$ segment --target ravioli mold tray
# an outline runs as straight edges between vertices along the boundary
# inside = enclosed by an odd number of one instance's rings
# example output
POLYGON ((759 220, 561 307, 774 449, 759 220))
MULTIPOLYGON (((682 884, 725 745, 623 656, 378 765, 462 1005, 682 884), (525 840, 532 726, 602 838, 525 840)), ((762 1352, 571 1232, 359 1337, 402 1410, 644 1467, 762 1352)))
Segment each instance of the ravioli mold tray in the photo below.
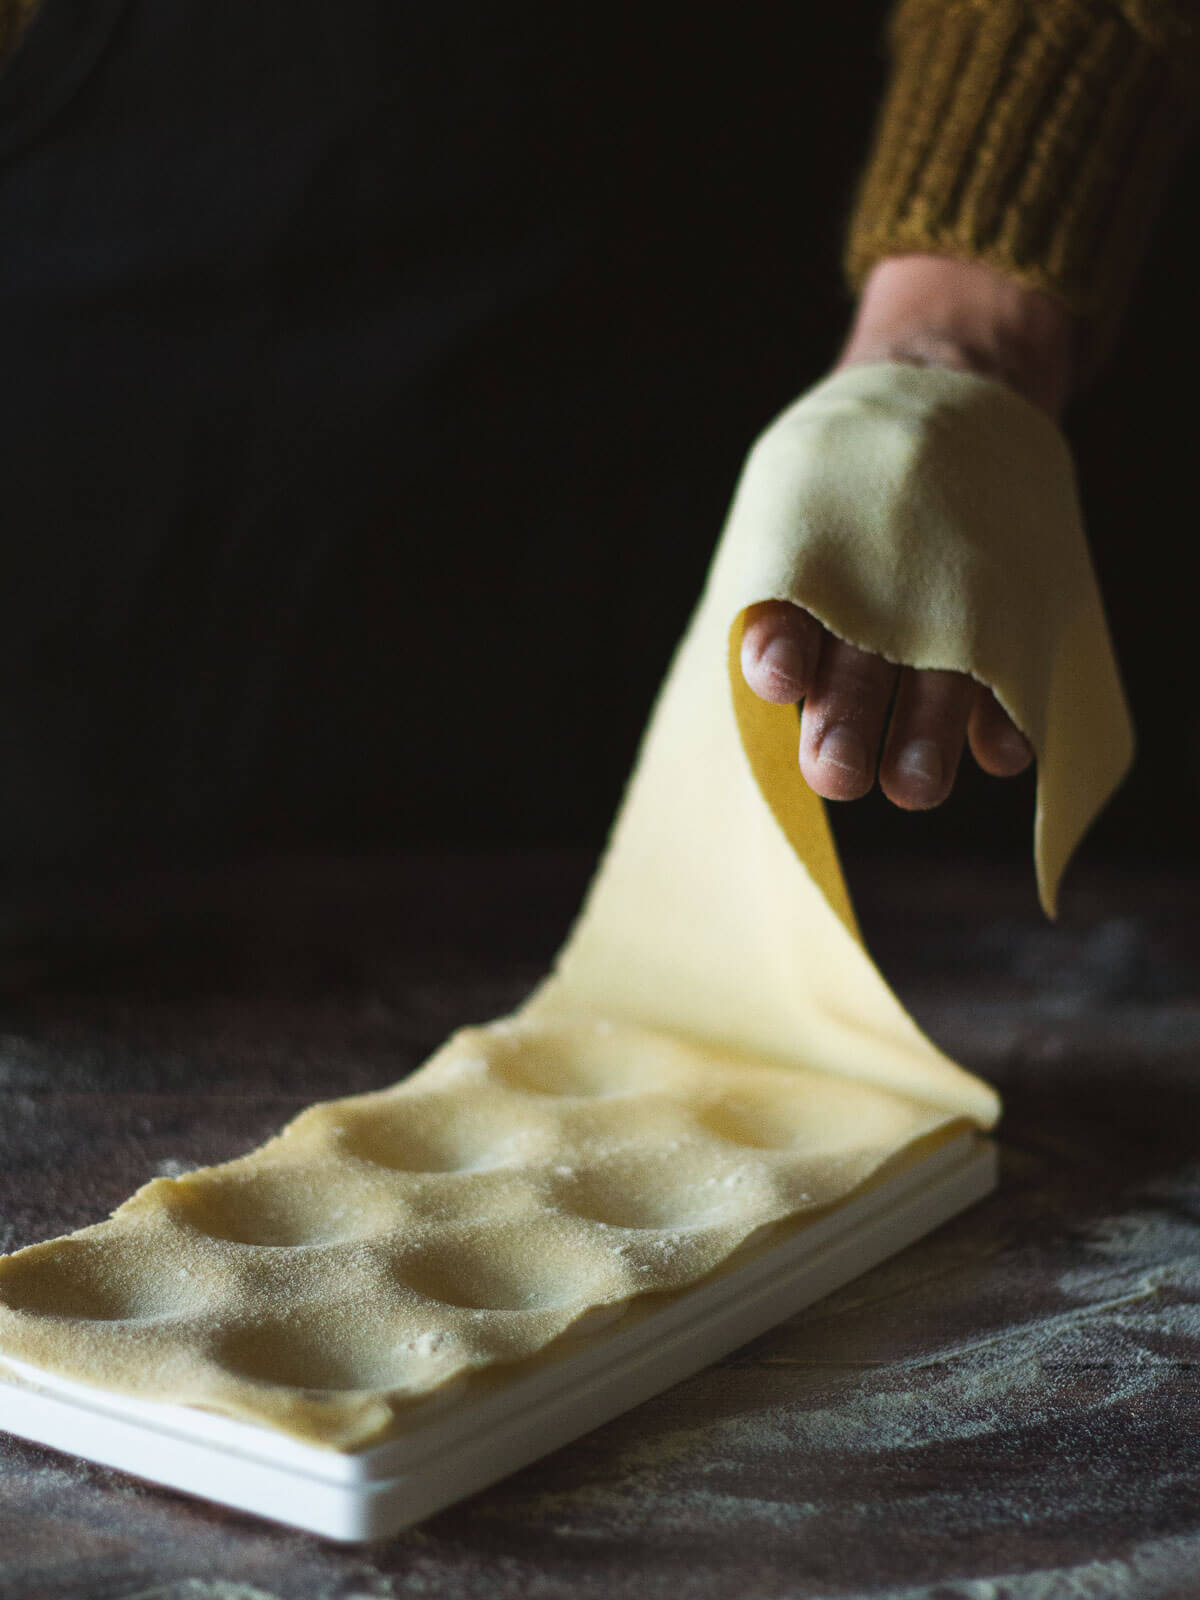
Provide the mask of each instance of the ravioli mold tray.
POLYGON ((305 1444, 271 1429, 183 1406, 143 1401, 59 1378, 0 1356, 0 1429, 153 1482, 338 1541, 355 1542, 386 1537, 501 1479, 683 1379, 890 1257, 989 1193, 996 1183, 996 1147, 978 1134, 965 1131, 812 1220, 777 1224, 759 1245, 688 1289, 647 1297, 607 1326, 531 1360, 463 1380, 414 1407, 387 1440, 350 1453, 305 1444))

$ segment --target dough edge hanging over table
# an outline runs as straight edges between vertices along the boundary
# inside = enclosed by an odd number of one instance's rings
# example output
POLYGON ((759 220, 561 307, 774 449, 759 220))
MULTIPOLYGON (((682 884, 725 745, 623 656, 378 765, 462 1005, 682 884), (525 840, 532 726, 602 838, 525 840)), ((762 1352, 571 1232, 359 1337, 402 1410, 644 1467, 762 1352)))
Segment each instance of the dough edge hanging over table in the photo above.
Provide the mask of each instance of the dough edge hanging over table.
POLYGON ((1050 914, 1069 854, 1130 764, 1133 737, 1082 528, 1070 454, 1054 423, 1003 386, 968 374, 889 364, 847 368, 817 386, 773 423, 750 453, 703 596, 665 681, 605 857, 553 973, 514 1016, 454 1035, 421 1069, 391 1089, 312 1106, 252 1155, 174 1179, 154 1179, 103 1222, 0 1259, 0 1353, 58 1375, 141 1398, 198 1406, 344 1451, 380 1440, 451 1379, 533 1357, 642 1295, 685 1291, 772 1224, 836 1205, 917 1145, 999 1116, 995 1092, 937 1051, 900 1006, 862 946, 822 804, 798 771, 796 708, 761 702, 742 680, 738 658, 745 608, 774 598, 802 604, 844 640, 910 666, 964 671, 991 686, 1038 755, 1035 861, 1042 903, 1050 914))

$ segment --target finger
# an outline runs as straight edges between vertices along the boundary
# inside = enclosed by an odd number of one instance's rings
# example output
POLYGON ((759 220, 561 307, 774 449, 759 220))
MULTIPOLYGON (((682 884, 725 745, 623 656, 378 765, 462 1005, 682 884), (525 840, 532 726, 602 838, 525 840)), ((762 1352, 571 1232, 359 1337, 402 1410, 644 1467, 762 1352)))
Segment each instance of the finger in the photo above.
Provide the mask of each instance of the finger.
POLYGON ((813 616, 788 602, 770 601, 751 608, 744 629, 741 650, 741 667, 747 683, 762 699, 779 704, 794 704, 803 697, 812 681, 820 648, 823 629, 813 616))
POLYGON ((968 723, 968 736, 972 752, 979 766, 990 775, 1000 777, 1014 776, 1025 770, 1033 759, 1032 747, 1001 706, 990 689, 978 684, 968 723))
POLYGON ((945 800, 953 786, 977 685, 968 676, 958 672, 904 668, 900 674, 888 738, 880 768, 880 784, 887 798, 905 811, 934 808, 945 800))
POLYGON ((873 785, 879 744, 897 668, 883 658, 858 649, 826 633, 823 641, 812 686, 806 698, 801 720, 800 765, 805 780, 823 798, 838 800, 855 799, 867 793, 873 785))

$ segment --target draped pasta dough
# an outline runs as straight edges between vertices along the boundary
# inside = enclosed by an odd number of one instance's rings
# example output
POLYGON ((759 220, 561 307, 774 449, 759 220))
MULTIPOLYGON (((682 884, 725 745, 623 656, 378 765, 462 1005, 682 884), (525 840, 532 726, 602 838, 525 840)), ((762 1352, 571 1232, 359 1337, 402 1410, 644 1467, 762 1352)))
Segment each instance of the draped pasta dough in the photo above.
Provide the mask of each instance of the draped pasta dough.
POLYGON ((1003 387, 969 375, 885 364, 842 371, 803 397, 766 432, 749 458, 705 592, 664 685, 605 860, 554 972, 515 1016, 456 1034, 425 1066, 392 1089, 308 1108, 268 1145, 238 1161, 146 1185, 105 1222, 0 1259, 0 1352, 85 1383, 215 1410, 346 1451, 401 1427, 413 1404, 457 1377, 528 1359, 645 1293, 682 1293, 770 1224, 836 1204, 919 1141, 996 1120, 995 1093, 939 1053, 898 1004, 862 946, 821 803, 799 777, 796 710, 761 703, 742 681, 737 658, 745 608, 768 598, 803 604, 844 639, 910 665, 965 670, 993 687, 1038 754, 1035 866, 1047 911, 1070 851, 1129 763, 1133 741, 1079 518, 1069 454, 1053 424, 1003 387))

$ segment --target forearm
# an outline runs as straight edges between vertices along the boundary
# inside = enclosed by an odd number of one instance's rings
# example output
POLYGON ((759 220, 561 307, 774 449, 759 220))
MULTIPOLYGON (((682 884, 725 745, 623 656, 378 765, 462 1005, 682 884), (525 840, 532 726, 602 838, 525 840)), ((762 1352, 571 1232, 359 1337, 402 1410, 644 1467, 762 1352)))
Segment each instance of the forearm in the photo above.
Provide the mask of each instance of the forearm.
POLYGON ((837 364, 841 367, 879 360, 941 366, 970 371, 1002 381, 1053 416, 1059 417, 1072 387, 1076 320, 1061 301, 982 264, 928 255, 908 255, 885 259, 872 270, 864 285, 851 331, 837 364))

